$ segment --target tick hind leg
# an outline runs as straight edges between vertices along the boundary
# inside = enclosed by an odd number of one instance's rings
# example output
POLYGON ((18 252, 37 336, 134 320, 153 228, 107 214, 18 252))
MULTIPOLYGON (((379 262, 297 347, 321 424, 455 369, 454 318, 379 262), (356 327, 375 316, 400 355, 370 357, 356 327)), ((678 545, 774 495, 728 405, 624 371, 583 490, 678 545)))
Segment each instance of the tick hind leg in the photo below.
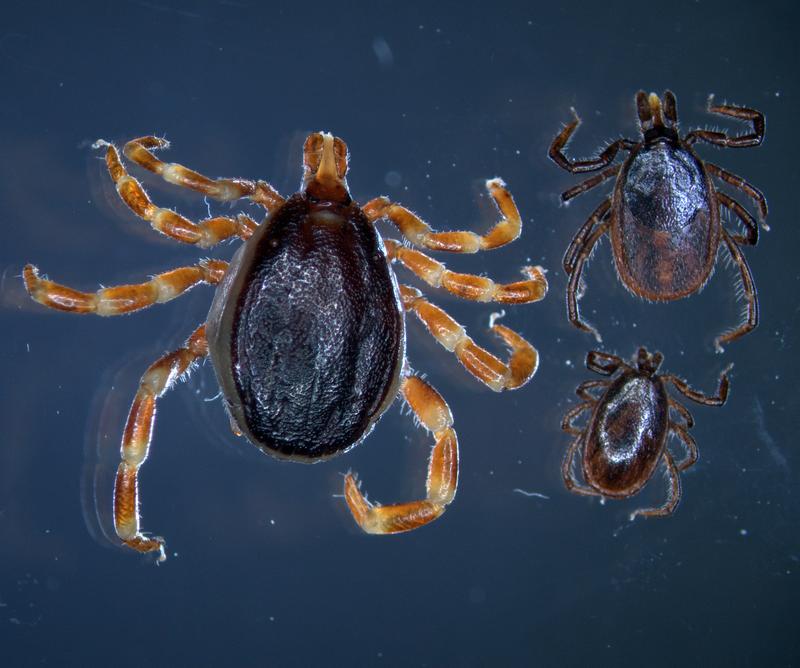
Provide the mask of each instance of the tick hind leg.
MULTIPOLYGON (((603 496, 592 488, 580 482, 576 476, 574 460, 580 449, 584 435, 581 431, 576 437, 570 445, 564 457, 561 468, 563 481, 568 491, 586 496, 603 496)), ((572 416, 573 420, 577 413, 572 416)))
POLYGON ((654 508, 638 509, 631 513, 630 520, 633 521, 637 516, 654 517, 668 516, 674 512, 681 498, 681 487, 679 471, 670 453, 665 450, 663 457, 668 477, 668 484, 669 484, 667 497, 663 505, 654 508))
POLYGON ((578 246, 575 255, 574 265, 570 274, 567 292, 567 303, 569 320, 577 328, 594 336, 598 342, 603 342, 599 332, 592 326, 581 319, 579 310, 577 293, 584 265, 590 256, 597 242, 609 230, 609 222, 605 221, 595 229, 593 233, 578 246))
POLYGON ((502 218, 487 234, 480 235, 467 231, 436 232, 426 223, 408 209, 392 202, 386 197, 375 198, 364 205, 363 210, 369 220, 373 222, 385 217, 396 225, 405 238, 415 245, 431 250, 464 253, 474 253, 481 250, 489 250, 508 244, 519 237, 522 223, 520 215, 512 196, 501 178, 486 180, 486 187, 502 218))
POLYGON ((197 245, 202 248, 208 248, 232 237, 249 238, 257 226, 256 222, 244 214, 240 214, 235 217, 220 216, 211 218, 195 223, 174 211, 156 206, 149 197, 139 181, 128 174, 120 159, 118 152, 115 146, 103 140, 99 140, 94 144, 94 148, 107 147, 105 159, 110 174, 120 198, 137 216, 149 222, 153 229, 180 242, 197 245))
POLYGON ((723 345, 743 336, 757 327, 759 320, 759 306, 757 294, 751 271, 747 262, 736 242, 724 228, 721 229, 723 238, 733 260, 740 272, 742 293, 746 303, 746 314, 744 322, 732 330, 717 337, 713 343, 718 354, 724 351, 723 345))
POLYGON ((420 319, 432 335, 449 351, 454 353, 466 370, 494 391, 519 388, 526 383, 535 373, 538 366, 538 352, 522 337, 511 329, 495 323, 495 314, 490 319, 490 328, 512 351, 507 364, 474 343, 466 333, 465 329, 445 312, 422 297, 420 291, 405 285, 400 287, 405 310, 413 311, 420 319))
POLYGON ((455 295, 465 299, 482 302, 493 302, 515 304, 527 303, 542 300, 546 294, 548 286, 544 269, 540 267, 523 267, 522 272, 528 280, 505 284, 499 284, 486 277, 452 272, 441 263, 420 252, 406 247, 394 240, 389 239, 385 241, 388 256, 391 261, 396 260, 432 287, 443 288, 455 295))
POLYGON ((195 362, 209 354, 205 333, 205 326, 201 326, 190 336, 184 347, 165 355, 148 368, 142 377, 128 416, 121 443, 121 462, 117 472, 114 490, 114 519, 116 532, 125 545, 140 552, 159 552, 159 561, 165 560, 164 541, 161 537, 147 537, 140 530, 138 483, 138 472, 148 455, 156 414, 156 402, 174 383, 188 372, 195 362))
POLYGON ((216 260, 203 260, 197 266, 184 267, 163 273, 144 283, 103 288, 93 293, 81 292, 46 279, 40 278, 38 269, 32 265, 26 265, 23 271, 23 277, 27 291, 34 300, 52 309, 82 314, 93 313, 102 316, 110 316, 124 314, 142 309, 156 303, 162 303, 175 298, 200 283, 217 284, 222 280, 228 267, 228 262, 216 260))
POLYGON ((458 444, 451 413, 445 401, 433 387, 417 376, 409 376, 402 381, 401 392, 416 417, 427 430, 433 433, 435 443, 429 459, 425 499, 402 504, 382 505, 370 503, 361 492, 355 476, 349 472, 345 479, 345 499, 355 520, 365 532, 373 534, 391 534, 413 530, 438 518, 455 496, 458 477, 458 444))

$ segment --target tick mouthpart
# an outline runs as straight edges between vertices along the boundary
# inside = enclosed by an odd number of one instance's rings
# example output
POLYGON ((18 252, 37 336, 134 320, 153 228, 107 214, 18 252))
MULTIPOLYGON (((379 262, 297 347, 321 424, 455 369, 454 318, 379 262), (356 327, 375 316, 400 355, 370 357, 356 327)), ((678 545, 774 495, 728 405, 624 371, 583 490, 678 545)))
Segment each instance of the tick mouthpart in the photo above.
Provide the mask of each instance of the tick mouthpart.
POLYGON ((314 197, 321 199, 328 199, 336 201, 349 200, 349 193, 345 176, 348 169, 348 152, 346 144, 339 138, 324 132, 310 134, 304 145, 304 171, 303 184, 304 190, 314 197))
POLYGON ((638 92, 636 98, 637 111, 643 135, 646 145, 660 140, 677 141, 678 137, 676 126, 677 122, 676 100, 674 94, 668 90, 664 94, 663 100, 655 93, 646 94, 643 90, 638 92))
POLYGON ((642 347, 637 351, 636 364, 639 371, 651 375, 655 374, 663 361, 663 355, 659 352, 649 353, 646 348, 642 347))

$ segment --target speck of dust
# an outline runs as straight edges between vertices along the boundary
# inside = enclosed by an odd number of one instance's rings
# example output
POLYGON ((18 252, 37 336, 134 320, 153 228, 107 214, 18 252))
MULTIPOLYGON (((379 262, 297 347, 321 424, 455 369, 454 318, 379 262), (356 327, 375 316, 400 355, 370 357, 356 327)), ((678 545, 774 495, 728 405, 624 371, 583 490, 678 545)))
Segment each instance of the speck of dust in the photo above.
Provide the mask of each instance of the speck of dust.
POLYGON ((748 534, 748 530, 746 529, 741 529, 740 528, 739 533, 741 536, 747 536, 748 534))

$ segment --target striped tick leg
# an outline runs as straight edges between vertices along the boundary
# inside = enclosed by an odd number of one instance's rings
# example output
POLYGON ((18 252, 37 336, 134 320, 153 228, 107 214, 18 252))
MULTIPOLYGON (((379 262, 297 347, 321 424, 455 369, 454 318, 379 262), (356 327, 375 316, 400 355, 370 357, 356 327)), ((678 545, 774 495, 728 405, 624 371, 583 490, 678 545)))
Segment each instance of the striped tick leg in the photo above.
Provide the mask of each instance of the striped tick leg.
POLYGON ((209 354, 205 333, 205 326, 200 326, 189 338, 184 347, 165 355, 149 367, 142 377, 130 410, 121 443, 121 462, 118 468, 114 490, 114 519, 116 532, 122 541, 129 547, 140 552, 159 552, 158 561, 165 561, 164 540, 160 537, 147 537, 140 530, 138 487, 138 470, 147 458, 156 416, 156 402, 178 379, 187 374, 195 362, 209 354))
POLYGON ((228 267, 228 262, 206 259, 194 266, 180 268, 160 274, 145 283, 104 288, 92 293, 81 292, 40 277, 38 269, 32 265, 26 265, 23 271, 23 277, 27 291, 35 301, 54 309, 82 314, 93 313, 102 316, 110 316, 128 313, 145 308, 155 303, 162 303, 175 298, 200 283, 217 284, 222 280, 228 267))
POLYGON ((517 304, 539 301, 546 295, 548 286, 543 267, 523 267, 522 272, 528 280, 505 284, 498 284, 488 278, 469 274, 463 274, 450 271, 441 263, 419 251, 407 248, 395 240, 387 239, 385 243, 389 259, 393 262, 398 261, 404 266, 432 287, 443 288, 462 298, 475 301, 517 304))
POLYGON ((486 187, 502 218, 487 234, 480 235, 467 231, 436 232, 416 215, 404 207, 393 203, 386 197, 378 197, 366 203, 363 207, 364 212, 370 221, 386 218, 396 225, 402 234, 415 245, 429 250, 468 253, 497 248, 515 240, 521 234, 521 218, 513 199, 502 179, 494 178, 486 182, 486 187))
MULTIPOLYGON (((174 211, 156 206, 149 197, 138 180, 129 175, 121 161, 116 147, 105 140, 98 140, 92 147, 97 148, 106 147, 105 160, 111 177, 122 200, 139 217, 149 222, 156 231, 183 243, 195 244, 202 248, 209 248, 231 237, 249 238, 257 226, 256 222, 242 213, 235 217, 221 216, 211 218, 195 223, 174 211)), ((136 161, 152 171, 160 174, 168 181, 182 185, 190 181, 195 189, 220 199, 236 199, 244 195, 232 196, 241 191, 241 182, 234 180, 212 181, 178 165, 168 165, 157 160, 143 146, 156 147, 146 139, 164 145, 165 141, 154 138, 142 138, 126 145, 126 153, 131 144, 152 157, 152 164, 134 152, 138 157, 136 161), (197 177, 192 181, 186 176, 183 181, 168 175, 182 173, 180 169, 197 177), (153 163, 162 167, 150 169, 153 163)), ((272 190, 271 208, 284 201, 272 190)))
POLYGON ((458 444, 451 413, 445 401, 433 387, 417 376, 408 376, 402 381, 401 392, 422 425, 434 435, 435 443, 429 460, 425 499, 401 504, 383 505, 370 503, 361 492, 355 476, 349 472, 345 479, 345 498, 353 516, 359 525, 365 532, 373 534, 389 534, 409 531, 433 521, 443 514, 447 505, 452 502, 456 492, 458 473, 458 444))
POLYGON ((448 350, 454 352, 466 370, 494 391, 519 388, 525 384, 534 374, 538 366, 538 352, 526 340, 509 328, 494 323, 497 315, 490 316, 490 329, 510 347, 511 355, 507 364, 484 349, 476 345, 461 326, 441 309, 424 299, 420 291, 410 286, 402 285, 400 291, 405 308, 415 313, 434 337, 448 350))

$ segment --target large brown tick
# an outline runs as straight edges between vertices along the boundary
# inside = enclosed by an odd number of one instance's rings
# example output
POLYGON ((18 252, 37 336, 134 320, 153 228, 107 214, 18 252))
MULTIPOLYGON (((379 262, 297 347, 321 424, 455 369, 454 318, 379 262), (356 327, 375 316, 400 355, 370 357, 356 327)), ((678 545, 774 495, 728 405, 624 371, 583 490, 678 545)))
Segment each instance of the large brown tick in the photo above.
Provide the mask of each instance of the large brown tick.
POLYGON ((764 195, 745 180, 711 163, 702 161, 691 146, 699 139, 721 147, 747 147, 760 145, 764 137, 765 119, 761 112, 746 108, 709 103, 708 111, 750 122, 753 132, 731 137, 722 131, 692 130, 683 138, 679 138, 675 95, 666 90, 662 100, 655 94, 637 93, 636 104, 643 137, 641 141, 619 139, 610 144, 595 159, 571 160, 562 152, 581 120, 576 116, 557 136, 549 149, 549 157, 563 168, 574 173, 604 170, 563 193, 561 198, 565 202, 612 177, 616 178, 613 194, 600 204, 574 237, 564 257, 563 264, 569 279, 567 294, 569 319, 575 326, 600 338, 599 333, 579 317, 578 302, 583 267, 601 237, 610 232, 614 260, 619 277, 629 292, 651 301, 673 301, 698 292, 706 283, 714 268, 720 241, 724 243, 740 272, 747 309, 746 319, 740 326, 717 337, 714 344, 718 352, 722 352, 722 344, 736 339, 755 328, 758 322, 758 302, 752 275, 738 244, 755 245, 758 239, 758 224, 742 205, 715 187, 711 177, 716 177, 745 193, 756 203, 760 221, 766 230, 767 203, 764 195), (720 222, 720 206, 727 209, 745 225, 747 235, 731 234, 720 222), (620 150, 630 151, 628 157, 620 164, 608 166, 620 150))
POLYGON ((414 312, 433 336, 477 378, 495 391, 519 388, 537 371, 538 352, 517 333, 490 320, 491 330, 512 350, 507 364, 474 343, 462 326, 424 298, 418 289, 398 284, 390 263, 398 261, 426 283, 467 299, 484 302, 523 303, 542 300, 548 287, 541 267, 524 267, 525 280, 503 285, 484 277, 450 272, 443 264, 394 240, 382 241, 374 223, 383 218, 391 220, 410 243, 430 250, 469 253, 496 248, 519 237, 522 219, 501 178, 485 184, 503 218, 484 236, 465 231, 436 232, 408 210, 381 196, 360 207, 350 196, 346 180, 348 153, 345 142, 326 133, 313 133, 305 141, 302 191, 284 200, 268 183, 234 179, 210 179, 181 165, 162 162, 151 151, 168 147, 167 141, 149 135, 125 144, 124 155, 167 181, 225 202, 246 198, 263 207, 268 215, 260 226, 247 215, 214 217, 194 223, 175 212, 155 206, 137 180, 128 174, 114 145, 101 141, 109 171, 123 202, 156 230, 176 240, 207 248, 233 236, 245 240, 230 262, 207 260, 158 275, 148 282, 83 293, 41 278, 35 266, 24 267, 24 282, 33 299, 56 310, 109 316, 127 313, 170 300, 202 282, 218 286, 205 324, 197 328, 183 347, 160 358, 143 375, 124 429, 114 495, 115 530, 126 546, 164 558, 163 538, 145 536, 140 530, 137 475, 148 454, 156 413, 156 401, 200 359, 210 356, 234 430, 271 456, 303 462, 316 462, 347 451, 363 440, 399 393, 436 441, 429 459, 426 499, 383 507, 366 501, 353 474, 345 477, 345 497, 352 514, 365 532, 383 534, 411 530, 438 518, 457 493, 458 444, 449 407, 435 389, 408 368, 404 311, 414 312))
POLYGON ((657 371, 663 359, 660 352, 651 354, 644 348, 639 348, 634 368, 616 356, 598 351, 588 352, 586 362, 587 368, 603 376, 611 376, 611 380, 587 380, 577 387, 576 393, 584 401, 568 411, 562 422, 562 429, 575 437, 563 460, 562 473, 566 487, 576 493, 607 498, 627 498, 637 493, 649 481, 659 464, 663 462, 669 477, 669 492, 664 504, 658 508, 637 509, 630 517, 670 515, 677 506, 681 493, 679 473, 691 467, 698 459, 697 445, 687 431, 694 423, 688 409, 667 395, 666 383, 672 384, 676 390, 691 400, 704 405, 721 406, 727 399, 729 384, 727 373, 732 365, 722 372, 716 396, 707 396, 693 389, 683 380, 673 375, 659 375, 657 371), (677 436, 686 447, 687 455, 677 464, 667 446, 669 434, 677 436), (574 419, 590 409, 592 414, 583 429, 573 426, 574 419), (575 476, 574 459, 579 453, 584 485, 575 476), (678 415, 677 422, 670 417, 670 409, 678 415))

